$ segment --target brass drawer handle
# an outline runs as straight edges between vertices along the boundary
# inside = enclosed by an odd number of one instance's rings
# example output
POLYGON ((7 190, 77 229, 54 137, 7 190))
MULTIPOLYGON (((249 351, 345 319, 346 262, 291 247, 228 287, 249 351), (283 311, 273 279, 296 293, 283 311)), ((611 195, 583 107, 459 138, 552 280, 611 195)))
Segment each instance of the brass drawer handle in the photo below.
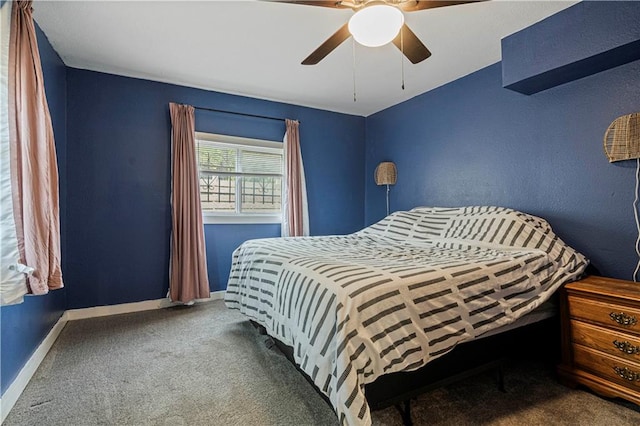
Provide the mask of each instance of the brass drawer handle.
POLYGON ((623 379, 632 382, 636 381, 640 381, 640 373, 636 372, 633 371, 626 367, 622 368, 617 366, 614 366, 613 368, 617 375, 623 379))
POLYGON ((618 323, 618 324, 626 326, 632 326, 636 324, 637 320, 635 316, 625 314, 625 313, 621 312, 619 313, 611 312, 609 315, 611 319, 618 323))
POLYGON ((640 353, 640 346, 636 346, 632 344, 628 341, 620 342, 614 339, 613 344, 613 345, 622 352, 626 354, 633 355, 640 353))

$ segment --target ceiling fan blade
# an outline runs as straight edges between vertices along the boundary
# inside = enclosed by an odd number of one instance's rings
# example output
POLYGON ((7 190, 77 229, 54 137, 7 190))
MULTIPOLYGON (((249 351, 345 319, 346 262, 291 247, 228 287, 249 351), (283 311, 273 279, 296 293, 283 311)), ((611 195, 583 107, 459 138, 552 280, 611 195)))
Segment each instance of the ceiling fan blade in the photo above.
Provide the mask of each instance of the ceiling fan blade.
POLYGON ((401 4, 400 7, 403 11, 409 12, 427 9, 458 5, 461 4, 482 2, 488 0, 478 0, 456 1, 422 0, 414 0, 416 1, 411 1, 401 4))
POLYGON ((345 24, 331 36, 306 58, 302 61, 302 65, 314 65, 321 61, 325 57, 351 36, 348 29, 348 24, 345 24))
POLYGON ((314 0, 305 1, 289 0, 291 1, 281 0, 262 0, 265 1, 284 3, 306 5, 315 6, 344 9, 345 8, 349 8, 351 7, 342 5, 340 0, 328 0, 312 1, 314 0))
POLYGON ((406 57, 414 64, 416 64, 426 59, 431 56, 431 52, 427 48, 418 38, 408 26, 404 24, 401 29, 399 34, 394 38, 393 42, 396 47, 401 50, 406 57))

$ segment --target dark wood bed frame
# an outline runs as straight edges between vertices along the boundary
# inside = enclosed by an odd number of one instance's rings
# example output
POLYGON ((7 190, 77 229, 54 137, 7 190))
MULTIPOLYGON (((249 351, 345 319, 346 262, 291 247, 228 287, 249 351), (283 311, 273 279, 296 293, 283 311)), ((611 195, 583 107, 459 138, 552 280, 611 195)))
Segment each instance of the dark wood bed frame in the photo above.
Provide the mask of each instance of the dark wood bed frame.
MULTIPOLYGON (((365 385, 365 395, 372 411, 394 406, 398 409, 405 425, 412 425, 410 400, 423 393, 471 377, 480 373, 493 370, 496 376, 496 383, 500 390, 505 391, 503 379, 503 365, 508 360, 532 358, 548 361, 553 367, 560 359, 560 332, 559 315, 501 333, 460 344, 450 352, 430 362, 418 370, 407 372, 397 372, 381 376, 372 383, 365 385)), ((328 398, 320 392, 310 378, 294 362, 293 349, 272 337, 275 344, 314 387, 319 394, 329 403, 328 398)), ((267 334, 263 327, 252 321, 262 334, 267 334)))

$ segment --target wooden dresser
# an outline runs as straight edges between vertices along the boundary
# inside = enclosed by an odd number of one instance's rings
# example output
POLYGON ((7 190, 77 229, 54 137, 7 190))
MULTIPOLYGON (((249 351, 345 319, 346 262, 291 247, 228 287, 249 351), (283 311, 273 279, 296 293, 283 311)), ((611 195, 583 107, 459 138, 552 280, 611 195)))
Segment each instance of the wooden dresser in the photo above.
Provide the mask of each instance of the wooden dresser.
POLYGON ((595 392, 607 397, 619 397, 640 405, 640 283, 600 277, 591 276, 581 280, 565 285, 561 291, 562 351, 562 363, 558 367, 559 379, 565 384, 573 387, 579 384, 586 386, 595 392))

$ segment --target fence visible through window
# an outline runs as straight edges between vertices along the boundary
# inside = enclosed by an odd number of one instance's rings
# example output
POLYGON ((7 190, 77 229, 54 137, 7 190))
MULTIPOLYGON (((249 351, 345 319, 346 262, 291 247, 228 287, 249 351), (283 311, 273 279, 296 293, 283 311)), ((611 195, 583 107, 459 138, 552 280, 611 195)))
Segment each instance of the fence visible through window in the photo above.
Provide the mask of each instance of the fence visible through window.
POLYGON ((202 207, 204 211, 236 212, 236 186, 239 179, 242 183, 241 190, 240 211, 251 213, 276 213, 281 211, 282 197, 282 177, 218 176, 209 175, 200 177, 200 190, 202 207))

